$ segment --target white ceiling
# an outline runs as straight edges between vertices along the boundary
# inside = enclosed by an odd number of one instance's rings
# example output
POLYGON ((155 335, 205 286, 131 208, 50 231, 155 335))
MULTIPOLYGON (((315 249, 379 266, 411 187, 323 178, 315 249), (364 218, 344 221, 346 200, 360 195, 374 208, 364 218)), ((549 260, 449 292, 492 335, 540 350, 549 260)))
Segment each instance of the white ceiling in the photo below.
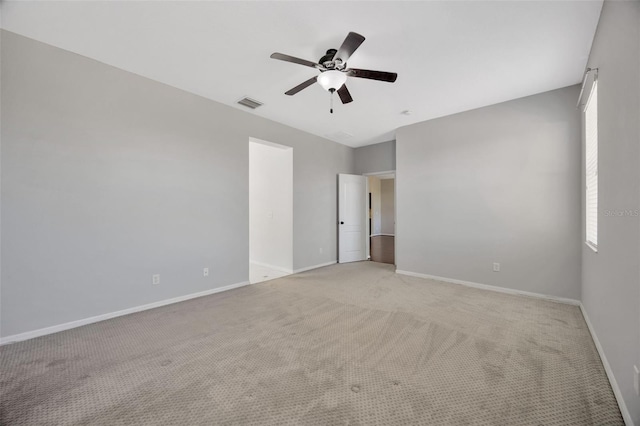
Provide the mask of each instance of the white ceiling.
POLYGON ((266 104, 251 113, 355 147, 394 139, 395 130, 401 126, 579 83, 585 68, 603 1, 510 1, 349 2, 305 1, 292 2, 252 1, 183 2, 179 1, 103 2, 3 1, 2 10, 3 28, 237 108, 250 111, 235 103, 246 95, 266 104), (314 69, 268 58, 275 51, 314 61, 318 60, 328 48, 338 48, 349 30, 365 35, 366 40, 348 62, 351 67, 397 72, 399 76, 395 84, 352 78, 346 82, 355 102, 344 106, 336 101, 335 114, 329 114, 329 94, 316 84, 289 98, 284 92, 318 73, 314 69))

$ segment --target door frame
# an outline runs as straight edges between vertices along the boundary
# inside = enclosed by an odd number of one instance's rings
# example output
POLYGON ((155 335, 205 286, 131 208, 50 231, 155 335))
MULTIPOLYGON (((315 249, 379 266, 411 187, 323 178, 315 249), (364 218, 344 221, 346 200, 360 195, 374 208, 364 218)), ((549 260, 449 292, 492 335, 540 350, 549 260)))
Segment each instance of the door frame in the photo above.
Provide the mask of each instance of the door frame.
MULTIPOLYGON (((248 249, 248 269, 249 279, 252 284, 261 281, 253 281, 251 278, 251 265, 264 267, 290 275, 293 273, 294 263, 294 227, 294 148, 290 146, 253 137, 249 137, 247 146, 248 164, 248 195, 249 219, 248 228, 249 234, 248 249), (252 218, 257 215, 254 203, 254 190, 252 187, 252 175, 256 172, 255 166, 252 162, 252 146, 260 146, 268 148, 273 153, 278 153, 278 155, 286 156, 287 172, 290 170, 291 174, 286 178, 290 178, 285 188, 287 198, 286 203, 286 215, 281 212, 276 213, 278 218, 286 217, 286 222, 278 234, 286 234, 278 239, 285 242, 286 247, 278 252, 286 254, 282 259, 264 258, 262 256, 258 259, 252 258, 252 247, 256 229, 253 225, 252 218)), ((271 210, 269 218, 273 218, 273 213, 271 210)), ((282 192, 283 188, 278 187, 278 192, 282 192)))
MULTIPOLYGON (((393 170, 374 172, 364 173, 361 175, 368 177, 370 176, 373 177, 381 176, 393 174, 394 178, 394 254, 395 264, 397 264, 397 173, 395 169, 393 170)), ((371 230, 368 224, 368 232, 366 236, 366 249, 367 259, 370 260, 370 238, 371 230)), ((369 183, 367 178, 366 192, 367 190, 367 198, 369 193, 369 183)))

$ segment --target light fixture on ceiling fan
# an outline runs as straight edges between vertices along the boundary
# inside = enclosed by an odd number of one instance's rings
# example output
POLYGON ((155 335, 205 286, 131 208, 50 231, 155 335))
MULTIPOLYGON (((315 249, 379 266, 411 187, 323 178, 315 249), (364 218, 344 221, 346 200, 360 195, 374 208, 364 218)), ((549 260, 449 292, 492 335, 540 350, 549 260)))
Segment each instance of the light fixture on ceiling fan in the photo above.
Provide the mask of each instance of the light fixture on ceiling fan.
POLYGON ((336 91, 342 87, 346 87, 344 85, 347 79, 346 74, 340 71, 336 70, 329 70, 323 72, 317 77, 317 81, 320 85, 322 87, 330 93, 330 113, 333 113, 333 95, 336 91))
POLYGON ((334 91, 338 89, 344 85, 347 79, 347 75, 341 71, 333 70, 329 70, 324 72, 323 72, 317 77, 317 81, 325 90, 330 91, 334 91))
POLYGON ((329 91, 331 98, 331 105, 330 112, 333 113, 333 93, 337 92, 343 104, 351 103, 353 100, 345 84, 348 77, 353 77, 370 79, 388 82, 395 82, 398 74, 389 72, 359 69, 351 69, 346 67, 347 61, 357 48, 362 44, 365 38, 361 35, 350 31, 339 50, 329 49, 323 57, 317 63, 294 57, 280 53, 274 53, 269 57, 276 59, 299 64, 314 68, 320 70, 320 74, 302 83, 284 93, 290 96, 297 93, 316 82, 318 82, 325 90, 329 91))

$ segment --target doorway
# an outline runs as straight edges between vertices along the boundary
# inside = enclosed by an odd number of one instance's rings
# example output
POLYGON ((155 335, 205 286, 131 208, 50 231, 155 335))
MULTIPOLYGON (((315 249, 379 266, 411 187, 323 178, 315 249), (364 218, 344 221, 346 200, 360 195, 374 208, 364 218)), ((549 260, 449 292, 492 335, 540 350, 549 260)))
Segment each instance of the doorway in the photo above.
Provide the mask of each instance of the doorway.
POLYGON ((252 284, 277 278, 291 274, 293 269, 293 149, 290 147, 257 139, 250 138, 249 143, 249 280, 252 284))
POLYGON ((395 173, 391 172, 389 173, 370 175, 368 176, 369 200, 369 209, 368 246, 369 256, 372 261, 383 263, 395 264, 395 173))

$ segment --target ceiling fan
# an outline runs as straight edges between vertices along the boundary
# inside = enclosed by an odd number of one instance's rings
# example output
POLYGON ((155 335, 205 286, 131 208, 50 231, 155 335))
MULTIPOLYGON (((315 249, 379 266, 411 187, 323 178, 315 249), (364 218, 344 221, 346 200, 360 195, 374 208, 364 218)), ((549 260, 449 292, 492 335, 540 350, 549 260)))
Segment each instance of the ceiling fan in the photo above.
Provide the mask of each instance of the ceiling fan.
POLYGON ((330 112, 333 113, 333 93, 337 92, 342 103, 345 104, 352 102, 353 100, 345 84, 348 77, 355 77, 390 82, 395 82, 398 74, 389 72, 351 68, 347 68, 347 61, 359 46, 364 42, 365 38, 361 35, 354 32, 349 32, 342 45, 338 50, 334 49, 329 49, 323 57, 319 59, 317 63, 280 53, 272 53, 271 58, 294 63, 314 68, 320 71, 320 74, 311 78, 289 90, 284 94, 291 96, 295 94, 317 82, 326 90, 330 92, 331 96, 331 105, 330 112))

